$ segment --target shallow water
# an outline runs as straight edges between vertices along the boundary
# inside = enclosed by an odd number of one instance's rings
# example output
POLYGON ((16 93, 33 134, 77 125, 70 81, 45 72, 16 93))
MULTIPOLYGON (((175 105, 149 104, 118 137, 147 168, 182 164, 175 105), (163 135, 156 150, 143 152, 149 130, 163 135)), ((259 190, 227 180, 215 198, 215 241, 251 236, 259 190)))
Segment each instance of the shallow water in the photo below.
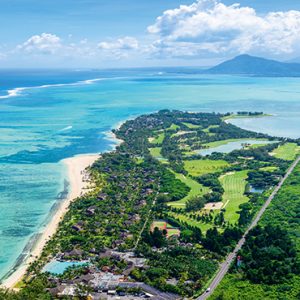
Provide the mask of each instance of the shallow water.
POLYGON ((42 228, 52 207, 56 203, 57 195, 64 189, 65 171, 59 160, 78 154, 103 152, 112 149, 113 143, 105 133, 125 119, 166 108, 191 111, 222 112, 245 110, 250 111, 263 111, 278 116, 264 119, 237 119, 232 122, 245 128, 282 136, 300 136, 300 78, 252 78, 232 76, 207 76, 184 73, 182 69, 142 69, 138 70, 102 71, 0 71, 0 157, 0 277, 4 275, 13 264, 32 235, 42 228), (8 98, 6 90, 18 87, 40 86, 44 87, 11 91, 8 98), (94 78, 102 79, 94 82, 86 81, 94 78), (54 83, 56 86, 47 86, 54 83))
POLYGON ((254 144, 261 145, 259 144, 263 145, 272 143, 274 143, 270 141, 250 140, 242 140, 238 141, 233 141, 229 142, 226 144, 206 149, 196 150, 195 152, 202 155, 203 156, 210 155, 215 152, 220 153, 229 153, 235 150, 238 150, 243 149, 243 148, 245 144, 250 145, 256 145, 254 144))

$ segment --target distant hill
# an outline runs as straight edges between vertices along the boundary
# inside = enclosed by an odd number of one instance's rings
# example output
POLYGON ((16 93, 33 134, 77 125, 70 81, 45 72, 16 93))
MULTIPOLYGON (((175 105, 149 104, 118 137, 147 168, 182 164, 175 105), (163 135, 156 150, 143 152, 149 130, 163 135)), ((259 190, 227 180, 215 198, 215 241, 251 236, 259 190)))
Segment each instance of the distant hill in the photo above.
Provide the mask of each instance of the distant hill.
POLYGON ((300 77, 300 63, 286 63, 252 56, 248 55, 240 55, 231 60, 226 61, 216 66, 205 71, 205 73, 214 74, 239 74, 256 76, 279 77, 300 77))

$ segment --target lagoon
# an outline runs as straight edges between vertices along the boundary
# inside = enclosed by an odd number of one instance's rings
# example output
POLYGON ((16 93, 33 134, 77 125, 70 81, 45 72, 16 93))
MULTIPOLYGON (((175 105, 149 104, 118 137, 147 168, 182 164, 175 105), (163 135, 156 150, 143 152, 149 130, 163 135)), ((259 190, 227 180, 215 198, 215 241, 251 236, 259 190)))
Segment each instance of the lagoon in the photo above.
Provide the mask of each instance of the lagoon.
POLYGON ((272 143, 274 143, 274 141, 262 140, 244 139, 246 140, 229 141, 225 144, 214 147, 210 147, 206 149, 197 150, 193 151, 203 156, 210 155, 215 152, 218 153, 229 153, 235 150, 239 150, 244 148, 246 144, 247 145, 253 146, 254 145, 266 145, 272 143))

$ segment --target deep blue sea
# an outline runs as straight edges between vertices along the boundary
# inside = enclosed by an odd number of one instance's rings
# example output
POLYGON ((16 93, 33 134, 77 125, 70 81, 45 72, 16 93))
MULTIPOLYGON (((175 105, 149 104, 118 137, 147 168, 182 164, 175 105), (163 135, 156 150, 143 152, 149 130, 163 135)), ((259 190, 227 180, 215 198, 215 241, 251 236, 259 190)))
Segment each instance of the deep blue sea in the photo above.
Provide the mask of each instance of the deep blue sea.
POLYGON ((0 278, 11 268, 32 236, 43 228, 49 218, 49 213, 59 199, 59 194, 63 191, 66 178, 66 170, 60 160, 79 154, 104 152, 112 149, 114 143, 105 134, 120 122, 138 115, 167 108, 191 111, 221 112, 250 111, 261 111, 276 115, 273 117, 251 120, 244 119, 234 120, 234 123, 248 129, 264 132, 279 136, 300 137, 300 78, 261 78, 230 76, 209 76, 197 74, 197 70, 193 68, 106 70, 0 70, 0 278))

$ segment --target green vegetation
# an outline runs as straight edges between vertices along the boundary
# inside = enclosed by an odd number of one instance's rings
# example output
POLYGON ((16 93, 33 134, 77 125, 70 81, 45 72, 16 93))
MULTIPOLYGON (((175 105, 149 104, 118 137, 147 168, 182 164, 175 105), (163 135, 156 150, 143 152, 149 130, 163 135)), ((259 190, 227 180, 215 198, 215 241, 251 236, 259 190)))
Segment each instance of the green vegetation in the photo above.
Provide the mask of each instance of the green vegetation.
POLYGON ((266 166, 268 167, 263 167, 259 169, 261 171, 274 172, 278 170, 278 168, 274 166, 266 166))
POLYGON ((226 161, 222 160, 185 160, 184 163, 184 167, 187 172, 192 176, 198 177, 205 174, 220 172, 221 171, 225 168, 229 166, 229 165, 226 161))
POLYGON ((273 285, 253 284, 248 280, 244 279, 242 274, 228 274, 224 278, 214 294, 208 300, 238 300, 242 299, 247 300, 270 300, 279 299, 294 300, 299 299, 300 285, 300 276, 295 276, 286 283, 273 285))
POLYGON ((176 124, 172 124, 167 130, 171 131, 175 131, 181 128, 180 127, 180 126, 176 124))
POLYGON ((219 127, 219 125, 212 125, 208 127, 203 130, 203 132, 207 133, 211 133, 210 132, 211 129, 215 129, 219 127))
POLYGON ((210 299, 253 299, 290 299, 298 299, 300 295, 300 271, 299 267, 300 263, 300 241, 299 237, 300 225, 299 221, 300 203, 300 165, 298 165, 271 203, 259 223, 259 227, 255 228, 247 239, 247 243, 240 253, 242 260, 242 264, 241 268, 233 267, 230 274, 227 274, 215 292, 210 299))
POLYGON ((196 129, 202 127, 199 125, 197 125, 190 123, 183 122, 182 124, 183 124, 189 128, 192 129, 196 129))
POLYGON ((164 132, 162 133, 156 134, 158 135, 153 138, 150 137, 149 140, 151 143, 151 144, 155 144, 160 145, 163 143, 165 137, 165 133, 164 132))
POLYGON ((151 155, 156 158, 159 159, 163 158, 162 157, 161 152, 161 147, 157 147, 153 148, 150 148, 149 150, 151 155))
POLYGON ((161 230, 166 229, 168 224, 167 223, 166 221, 154 221, 151 226, 151 230, 155 230, 153 229, 157 227, 160 231, 161 230))
POLYGON ((191 198, 195 196, 201 196, 209 192, 209 188, 205 187, 194 180, 190 177, 182 174, 176 174, 176 178, 180 180, 190 188, 190 190, 187 196, 177 201, 171 202, 168 203, 169 206, 174 207, 184 208, 186 204, 187 201, 191 198))
POLYGON ((288 143, 281 145, 276 149, 275 148, 271 154, 272 155, 277 158, 289 161, 291 161, 295 159, 298 153, 299 155, 300 151, 300 146, 296 143, 288 143))
POLYGON ((213 228, 214 226, 214 224, 210 222, 201 222, 195 218, 189 217, 189 215, 181 213, 170 212, 169 214, 173 217, 181 222, 181 223, 186 224, 190 226, 199 228, 203 233, 206 233, 207 230, 213 228))
POLYGON ((225 145, 232 142, 236 142, 259 141, 261 142, 266 141, 266 144, 254 144, 249 146, 248 148, 256 148, 261 147, 267 144, 268 140, 260 139, 229 139, 225 140, 217 141, 205 144, 203 144, 204 147, 213 148, 220 146, 225 145))
POLYGON ((224 121, 229 119, 246 118, 257 118, 270 117, 274 115, 269 114, 265 114, 262 112, 238 112, 235 114, 229 114, 222 118, 224 121))
POLYGON ((140 281, 143 281, 165 291, 174 292, 178 294, 191 296, 194 294, 195 284, 196 282, 197 289, 203 287, 208 279, 213 275, 217 268, 216 261, 203 259, 204 250, 180 247, 176 247, 160 253, 151 253, 151 261, 150 268, 145 272, 141 272, 137 269, 132 273, 133 277, 140 281), (177 284, 171 284, 167 282, 168 278, 172 278, 177 284))
POLYGON ((278 226, 268 225, 264 227, 257 226, 249 232, 244 247, 240 253, 243 260, 241 267, 247 279, 254 283, 275 284, 282 283, 292 277, 292 274, 300 272, 300 266, 297 261, 297 254, 295 246, 288 235, 287 231, 283 230, 278 226))
MULTIPOLYGON (((286 143, 284 139, 244 130, 222 120, 231 114, 197 113, 164 110, 157 113, 142 116, 124 123, 114 134, 124 142, 112 153, 104 153, 89 171, 95 188, 87 194, 73 201, 56 234, 47 244, 41 257, 31 265, 22 283, 23 289, 16 297, 22 294, 24 300, 39 299, 57 299, 48 293, 48 289, 65 287, 65 282, 81 282, 81 289, 92 292, 96 289, 91 284, 77 279, 82 275, 92 272, 106 272, 126 275, 167 292, 176 293, 184 297, 193 297, 207 284, 228 252, 232 250, 254 216, 266 199, 271 190, 285 173, 289 163, 270 154, 279 144, 271 144, 237 150, 230 153, 213 153, 208 159, 192 152, 210 145, 223 145, 229 141, 244 140, 265 140, 286 143), (83 261, 88 261, 90 268, 82 267, 73 271, 67 271, 60 277, 54 278, 48 274, 41 273, 42 267, 51 259, 83 261), (124 258, 128 252, 135 257, 146 261, 138 266, 124 258), (262 194, 250 192, 250 185, 261 190, 262 194), (191 156, 185 156, 187 149, 191 156), (117 258, 112 252, 118 252, 117 258)), ((292 213, 295 219, 284 219, 297 207, 298 201, 291 190, 288 203, 277 203, 277 206, 287 210, 282 216, 274 211, 270 220, 276 217, 285 226, 290 238, 295 242, 298 232, 298 223, 299 210, 292 213), (290 204, 295 200, 295 207, 290 204)), ((297 188, 297 183, 290 182, 291 189, 297 188)), ((248 257, 252 258, 252 249, 249 245, 248 257)), ((239 277, 241 273, 246 278, 243 272, 235 271, 239 277)), ((265 236, 263 230, 257 237, 265 236)), ((294 274, 288 281, 294 280, 294 274)), ((298 141, 289 140, 290 144, 298 141)))
POLYGON ((225 209, 225 220, 233 224, 238 221, 239 215, 238 213, 240 205, 250 200, 245 195, 246 186, 247 182, 246 180, 248 176, 246 171, 241 171, 239 172, 234 172, 225 174, 220 177, 220 181, 224 189, 223 200, 222 200, 224 204, 223 209, 225 209))

